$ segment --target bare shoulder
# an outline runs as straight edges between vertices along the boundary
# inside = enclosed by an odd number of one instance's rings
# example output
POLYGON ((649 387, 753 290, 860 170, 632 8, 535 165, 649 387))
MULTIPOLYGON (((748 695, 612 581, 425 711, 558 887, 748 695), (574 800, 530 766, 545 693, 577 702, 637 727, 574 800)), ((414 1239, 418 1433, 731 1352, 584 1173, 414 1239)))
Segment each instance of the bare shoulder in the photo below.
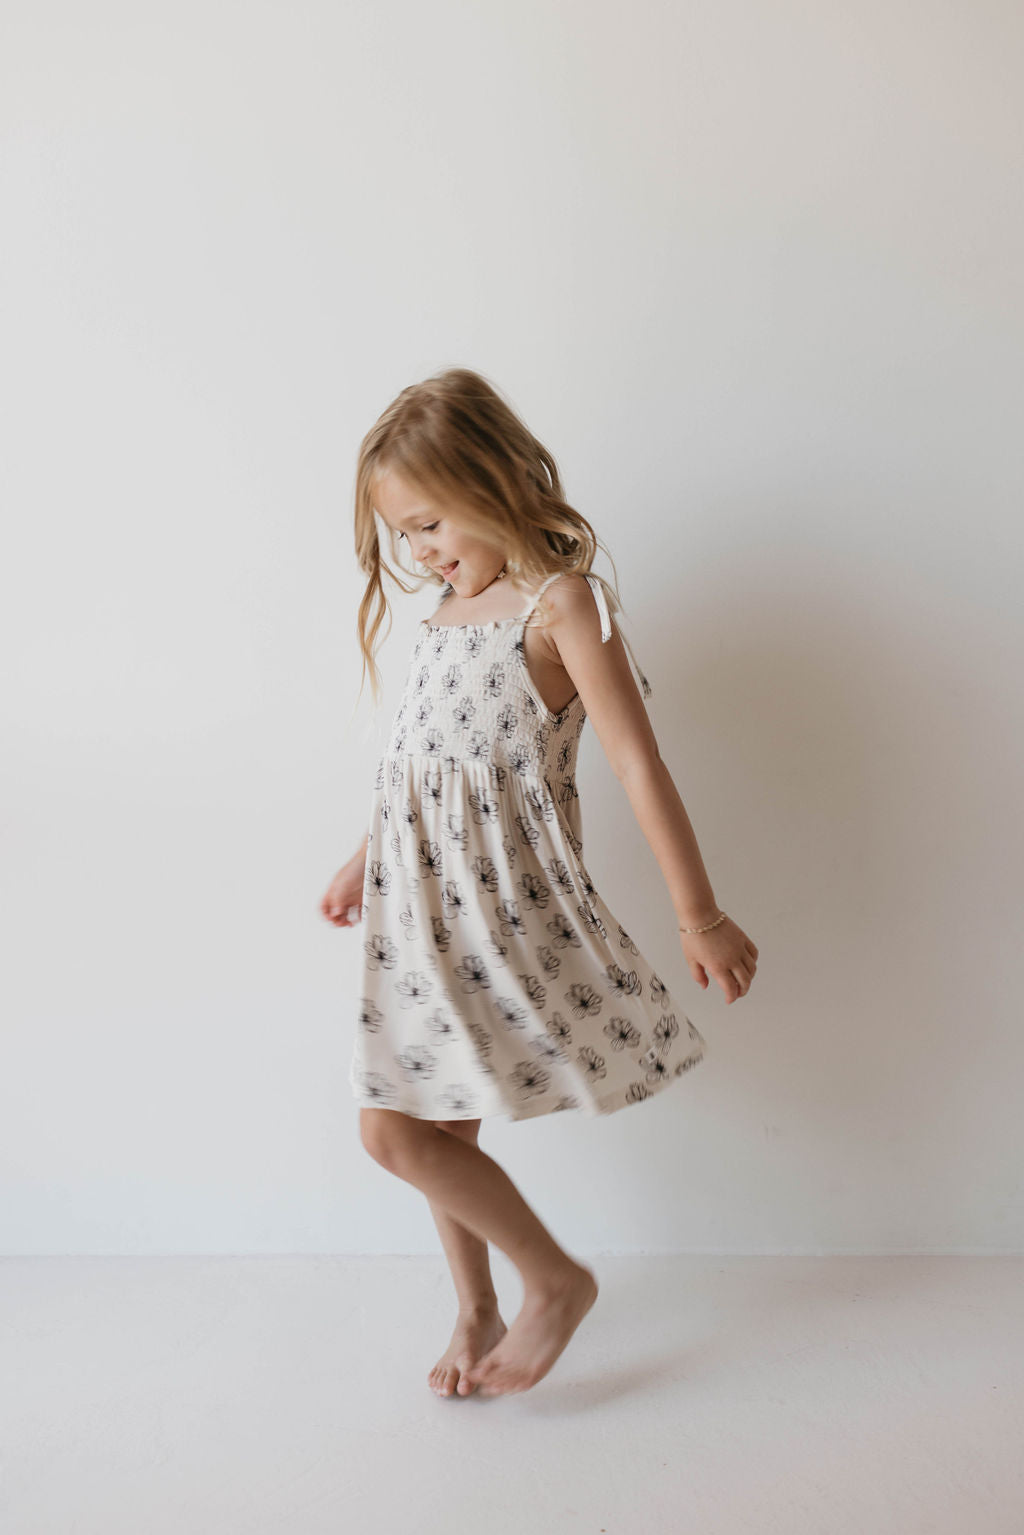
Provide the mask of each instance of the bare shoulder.
POLYGON ((544 639, 544 644, 554 660, 559 660, 559 644, 561 637, 572 632, 584 638, 600 631, 600 618, 592 588, 584 575, 576 571, 560 575, 547 587, 539 600, 533 616, 535 626, 544 639))

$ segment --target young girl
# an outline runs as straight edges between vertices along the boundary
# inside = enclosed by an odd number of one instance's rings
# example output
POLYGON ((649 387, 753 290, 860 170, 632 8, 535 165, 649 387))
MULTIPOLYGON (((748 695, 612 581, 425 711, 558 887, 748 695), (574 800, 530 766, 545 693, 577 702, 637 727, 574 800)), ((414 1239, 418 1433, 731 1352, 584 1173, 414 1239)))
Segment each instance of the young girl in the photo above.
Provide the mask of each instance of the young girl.
POLYGON ((589 569, 599 541, 585 518, 565 502, 556 462, 486 380, 459 368, 402 391, 362 442, 357 471, 355 523, 357 555, 369 582, 359 610, 360 645, 378 696, 372 645, 387 609, 381 571, 411 591, 381 556, 378 516, 394 563, 402 540, 441 591, 439 610, 421 623, 405 688, 377 774, 366 842, 335 877, 321 903, 323 916, 340 928, 360 924, 362 998, 350 1077, 365 1148, 386 1169, 421 1190, 430 1203, 456 1287, 460 1307, 452 1339, 427 1380, 440 1396, 525 1391, 548 1372, 598 1295, 594 1274, 561 1249, 503 1170, 476 1143, 482 1118, 500 1115, 516 1120, 570 1109, 597 1116, 648 1100, 703 1059, 704 1040, 593 884, 583 860, 581 815, 574 775, 579 738, 588 715, 664 874, 679 921, 683 954, 698 986, 716 980, 730 1003, 748 992, 756 967, 758 948, 717 906, 688 817, 659 749, 607 602, 616 598, 589 569), (500 1247, 520 1271, 525 1295, 511 1329, 500 1318, 488 1260, 488 1241, 500 1247))

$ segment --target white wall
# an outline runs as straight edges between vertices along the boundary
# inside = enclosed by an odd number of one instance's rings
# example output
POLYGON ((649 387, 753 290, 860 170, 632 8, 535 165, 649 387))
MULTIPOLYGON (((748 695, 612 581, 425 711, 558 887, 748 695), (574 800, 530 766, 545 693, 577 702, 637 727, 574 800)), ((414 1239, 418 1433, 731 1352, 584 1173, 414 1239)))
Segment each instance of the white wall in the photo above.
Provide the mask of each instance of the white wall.
POLYGON ((384 716, 352 715, 358 679, 350 494, 359 439, 399 388, 451 363, 476 367, 502 387, 561 463, 569 495, 612 549, 657 737, 693 819, 719 900, 761 947, 755 986, 734 1006, 690 981, 657 865, 590 730, 583 736, 581 789, 589 870, 709 1040, 707 1061, 654 1102, 605 1120, 486 1121, 481 1139, 572 1251, 1020 1252, 1024 1243, 1019 982, 1021 833, 1021 10, 1009 2, 811 7, 751 0, 685 7, 567 3, 48 5, 6 4, 0 70, 4 568, 2 1169, 0 1239, 5 1253, 441 1252, 425 1199, 365 1155, 349 1084, 359 940, 318 917, 320 893, 366 828, 373 761, 431 593, 396 600, 384 716))

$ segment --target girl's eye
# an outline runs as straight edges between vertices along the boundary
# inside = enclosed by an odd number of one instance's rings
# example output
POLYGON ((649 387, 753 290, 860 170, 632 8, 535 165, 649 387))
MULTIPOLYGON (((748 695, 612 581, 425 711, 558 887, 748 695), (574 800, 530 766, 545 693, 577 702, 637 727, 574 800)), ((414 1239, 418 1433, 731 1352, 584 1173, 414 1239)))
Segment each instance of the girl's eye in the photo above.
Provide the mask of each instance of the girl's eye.
MULTIPOLYGON (((436 520, 434 523, 425 526, 421 531, 433 531, 438 526, 438 522, 436 520)), ((404 532, 399 532, 399 538, 405 538, 406 536, 404 532)))

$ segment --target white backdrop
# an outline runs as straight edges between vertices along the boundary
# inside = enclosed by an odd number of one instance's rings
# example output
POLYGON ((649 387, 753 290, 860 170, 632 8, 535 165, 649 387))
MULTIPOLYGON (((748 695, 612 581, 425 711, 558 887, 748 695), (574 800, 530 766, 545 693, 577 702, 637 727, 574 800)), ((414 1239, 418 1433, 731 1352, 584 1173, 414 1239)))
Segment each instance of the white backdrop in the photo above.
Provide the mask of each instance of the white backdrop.
POLYGON ((1024 1240, 1020 947, 1022 270, 1020 8, 1008 1, 818 7, 753 0, 680 8, 557 0, 488 3, 48 4, 7 1, 0 57, 3 492, 3 1025, 0 1241, 5 1254, 441 1252, 425 1199, 366 1155, 347 1081, 358 989, 358 933, 333 930, 316 911, 323 889, 365 831, 373 767, 431 591, 396 600, 382 715, 352 714, 359 679, 351 499, 357 443, 397 390, 446 365, 474 366, 501 388, 560 462, 568 493, 612 551, 657 738, 693 820, 717 897, 762 951, 755 986, 733 1006, 690 980, 657 864, 590 729, 583 734, 580 781, 587 866, 709 1042, 707 1061, 654 1101, 608 1119, 487 1120, 480 1139, 572 1252, 1021 1252, 1024 1240))

